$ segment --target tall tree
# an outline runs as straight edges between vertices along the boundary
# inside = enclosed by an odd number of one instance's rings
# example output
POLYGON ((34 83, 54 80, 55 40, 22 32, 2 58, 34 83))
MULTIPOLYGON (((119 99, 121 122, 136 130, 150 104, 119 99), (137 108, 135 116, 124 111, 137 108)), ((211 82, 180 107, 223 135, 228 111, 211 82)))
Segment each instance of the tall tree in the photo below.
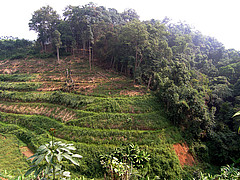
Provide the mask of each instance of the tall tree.
POLYGON ((57 52, 57 55, 58 63, 60 59, 59 58, 59 48, 60 48, 62 43, 61 40, 60 36, 61 36, 60 32, 57 30, 56 29, 53 33, 53 43, 56 48, 57 52))
POLYGON ((126 22, 129 22, 135 20, 139 20, 139 16, 135 10, 133 9, 126 9, 126 11, 125 9, 123 13, 121 13, 121 15, 122 19, 126 22))
POLYGON ((137 73, 137 71, 143 59, 143 52, 147 45, 148 46, 149 45, 149 41, 148 40, 149 34, 147 31, 146 25, 143 23, 137 20, 132 20, 134 21, 129 22, 125 25, 122 27, 120 37, 121 40, 123 45, 126 45, 130 47, 128 48, 133 48, 135 52, 135 55, 131 54, 130 56, 134 56, 135 62, 133 63, 134 69, 133 67, 134 78, 135 80, 137 73))
POLYGON ((42 48, 43 51, 46 51, 46 46, 47 44, 51 44, 52 38, 52 33, 56 30, 60 17, 57 13, 57 12, 53 10, 53 8, 48 5, 48 6, 43 7, 33 13, 31 20, 30 18, 29 26, 30 30, 33 30, 38 33, 38 40, 40 41, 42 48))

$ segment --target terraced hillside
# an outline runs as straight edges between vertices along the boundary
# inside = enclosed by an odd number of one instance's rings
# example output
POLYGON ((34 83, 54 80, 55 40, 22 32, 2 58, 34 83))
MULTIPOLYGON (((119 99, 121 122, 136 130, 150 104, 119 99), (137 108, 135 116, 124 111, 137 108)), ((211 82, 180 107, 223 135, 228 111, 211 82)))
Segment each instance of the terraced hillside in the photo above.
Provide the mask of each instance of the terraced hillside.
MULTIPOLYGON (((56 139, 74 143, 77 148, 77 153, 83 156, 80 167, 69 166, 73 174, 99 178, 103 177, 103 170, 100 164, 99 155, 110 152, 117 147, 132 143, 137 144, 148 151, 151 156, 149 171, 149 176, 170 179, 172 178, 181 177, 182 170, 177 157, 173 149, 172 145, 182 140, 177 129, 169 123, 160 104, 155 97, 146 92, 146 88, 138 85, 134 85, 133 81, 125 77, 110 71, 104 70, 96 66, 90 72, 86 60, 79 58, 68 57, 58 64, 55 59, 40 59, 12 60, 2 61, 0 65, 0 131, 1 137, 11 134, 26 144, 33 151, 40 145, 49 141, 49 129, 54 127, 57 131, 55 135, 56 139)), ((8 154, 0 154, 0 159, 8 156, 8 154)), ((5 169, 11 171, 14 167, 9 168, 6 164, 5 169)), ((15 167, 23 171, 27 167, 15 167)))

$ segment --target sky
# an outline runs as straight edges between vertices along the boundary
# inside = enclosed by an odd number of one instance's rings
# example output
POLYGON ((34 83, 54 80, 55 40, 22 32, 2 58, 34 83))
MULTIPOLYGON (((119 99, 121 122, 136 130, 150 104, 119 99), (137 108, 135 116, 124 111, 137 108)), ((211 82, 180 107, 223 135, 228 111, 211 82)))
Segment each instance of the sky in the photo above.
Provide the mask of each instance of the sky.
POLYGON ((165 17, 169 17, 174 22, 185 22, 201 32, 204 35, 210 36, 215 38, 222 43, 227 49, 233 48, 240 51, 240 15, 239 10, 240 0, 0 0, 0 36, 10 36, 32 40, 37 39, 37 34, 33 31, 29 31, 28 24, 32 16, 33 12, 39 9, 43 6, 49 5, 61 15, 62 15, 64 8, 68 5, 84 5, 90 2, 93 2, 100 6, 104 6, 107 8, 114 8, 121 12, 128 8, 135 9, 141 20, 145 20, 156 19, 161 20, 165 17))

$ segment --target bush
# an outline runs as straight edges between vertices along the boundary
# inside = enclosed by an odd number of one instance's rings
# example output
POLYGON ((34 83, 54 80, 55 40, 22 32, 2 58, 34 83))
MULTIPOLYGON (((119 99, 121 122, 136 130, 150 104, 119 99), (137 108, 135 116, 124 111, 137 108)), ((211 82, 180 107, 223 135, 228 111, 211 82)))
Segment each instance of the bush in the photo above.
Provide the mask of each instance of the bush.
POLYGON ((18 53, 19 54, 15 54, 10 57, 10 60, 19 59, 23 59, 27 57, 27 55, 26 54, 18 53))
POLYGON ((33 55, 37 58, 44 59, 50 58, 54 58, 55 57, 53 53, 40 53, 33 55))
POLYGON ((208 173, 209 174, 206 174, 200 173, 200 180, 236 180, 240 178, 240 174, 239 170, 240 170, 239 168, 236 168, 232 166, 226 165, 227 166, 222 166, 221 168, 221 172, 220 174, 212 175, 208 173))

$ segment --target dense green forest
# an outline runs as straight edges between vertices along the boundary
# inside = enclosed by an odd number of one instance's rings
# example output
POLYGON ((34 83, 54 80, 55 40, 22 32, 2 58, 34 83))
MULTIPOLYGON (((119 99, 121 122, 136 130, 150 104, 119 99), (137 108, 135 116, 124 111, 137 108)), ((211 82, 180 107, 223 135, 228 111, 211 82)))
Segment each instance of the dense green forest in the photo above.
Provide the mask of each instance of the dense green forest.
MULTIPOLYGON (((0 59, 3 61, 7 59, 11 61, 18 59, 27 61, 35 58, 56 58, 56 62, 52 62, 55 66, 59 66, 60 60, 70 57, 84 57, 87 63, 87 69, 91 72, 100 67, 117 73, 131 79, 134 85, 144 86, 151 95, 150 100, 148 96, 143 96, 141 101, 137 100, 132 106, 139 106, 139 112, 147 112, 149 108, 153 116, 158 116, 154 113, 164 113, 164 123, 153 117, 150 124, 144 124, 143 118, 137 113, 131 116, 124 115, 126 119, 137 118, 142 119, 143 126, 139 125, 139 131, 131 131, 136 126, 130 120, 128 125, 124 125, 116 129, 126 129, 130 131, 114 131, 115 127, 96 123, 97 132, 92 130, 93 126, 89 125, 88 121, 94 122, 102 116, 111 116, 111 120, 122 118, 120 113, 129 111, 129 103, 135 102, 134 97, 108 99, 106 94, 101 96, 94 94, 92 98, 65 94, 68 90, 36 96, 38 102, 64 105, 69 108, 78 109, 84 107, 86 112, 80 112, 86 115, 91 112, 91 119, 72 120, 67 122, 66 128, 58 122, 56 126, 61 132, 58 137, 71 133, 76 139, 67 136, 64 140, 86 143, 90 141, 94 144, 90 146, 79 144, 77 146, 92 152, 98 143, 100 154, 104 152, 104 139, 111 136, 128 137, 127 142, 109 139, 108 152, 120 145, 134 142, 148 150, 152 161, 147 175, 152 178, 157 176, 169 179, 179 177, 188 177, 182 171, 181 166, 171 165, 172 171, 165 169, 159 170, 162 162, 157 158, 162 158, 161 153, 168 154, 167 149, 159 147, 160 141, 155 131, 145 136, 143 130, 158 130, 163 134, 162 127, 169 127, 173 137, 165 141, 170 144, 179 141, 186 141, 191 148, 192 152, 201 165, 193 170, 186 170, 194 178, 194 172, 198 167, 203 171, 233 163, 239 166, 240 148, 238 129, 240 124, 237 118, 231 118, 240 108, 240 52, 233 49, 226 49, 223 44, 212 37, 205 36, 187 24, 181 22, 173 24, 170 19, 141 21, 136 11, 132 9, 128 9, 121 13, 113 8, 106 9, 105 7, 90 3, 83 6, 67 6, 61 16, 49 6, 43 7, 33 13, 29 23, 29 28, 38 34, 38 39, 34 42, 22 39, 12 38, 0 38, 0 59), (90 128, 88 133, 92 134, 96 133, 91 140, 83 128, 78 130, 78 126, 90 128), (111 114, 106 114, 101 110, 101 106, 107 111, 114 112, 111 114), (102 128, 107 126, 111 130, 102 133, 102 128), (179 134, 180 138, 174 138, 174 133, 179 134), (107 106, 114 101, 115 105, 111 107, 107 106), (99 135, 103 140, 97 140, 99 135), (141 137, 141 142, 136 140, 141 137), (149 141, 155 141, 154 145, 149 141)), ((35 98, 31 92, 27 95, 19 95, 23 92, 9 93, 8 89, 22 90, 20 83, 9 87, 1 82, 0 100, 11 98, 19 101, 32 102, 26 98, 35 98)), ((89 157, 90 161, 81 166, 83 175, 90 177, 103 177, 100 166, 89 157), (95 168, 94 173, 90 171, 95 168)), ((8 118, 17 121, 17 116, 0 113, 1 121, 5 122, 8 118)), ((40 85, 31 83, 28 87, 30 91, 35 91, 40 85)), ((1 81, 15 81, 6 76, 0 76, 1 81)), ((20 117, 20 127, 24 124, 24 118, 20 117)), ((86 152, 82 149, 79 153, 86 156, 86 152)), ((176 163, 175 159, 168 163, 176 163)), ((34 118, 28 120, 35 122, 34 118)), ((23 132, 17 131, 22 136, 23 132)), ((47 124, 45 128, 51 128, 47 124)), ((18 129, 12 125, 13 129, 18 129)), ((31 136, 26 132, 26 136, 31 136)))

